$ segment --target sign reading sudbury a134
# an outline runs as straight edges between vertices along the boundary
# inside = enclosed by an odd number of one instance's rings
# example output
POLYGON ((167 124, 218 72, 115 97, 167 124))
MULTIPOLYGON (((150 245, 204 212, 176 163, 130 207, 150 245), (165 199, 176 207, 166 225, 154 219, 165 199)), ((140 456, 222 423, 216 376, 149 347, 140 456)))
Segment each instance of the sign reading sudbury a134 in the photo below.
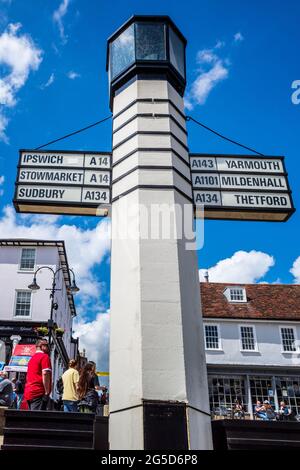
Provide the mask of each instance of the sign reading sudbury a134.
POLYGON ((20 156, 14 203, 17 210, 21 212, 37 212, 91 215, 107 215, 111 197, 111 157, 110 153, 63 151, 45 151, 21 150, 20 156))
POLYGON ((294 211, 293 204, 285 170, 283 157, 258 157, 246 156, 190 154, 190 163, 194 200, 197 216, 197 207, 204 206, 204 217, 214 219, 270 220, 275 221, 286 221, 294 211))

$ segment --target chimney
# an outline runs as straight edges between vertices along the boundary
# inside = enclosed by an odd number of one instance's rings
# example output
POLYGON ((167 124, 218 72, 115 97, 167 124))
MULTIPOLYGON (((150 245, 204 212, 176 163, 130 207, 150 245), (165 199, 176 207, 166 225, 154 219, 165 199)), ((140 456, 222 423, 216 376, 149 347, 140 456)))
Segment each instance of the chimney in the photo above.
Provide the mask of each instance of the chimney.
POLYGON ((206 270, 204 275, 205 281, 206 282, 208 283, 209 281, 209 274, 208 270, 206 270))

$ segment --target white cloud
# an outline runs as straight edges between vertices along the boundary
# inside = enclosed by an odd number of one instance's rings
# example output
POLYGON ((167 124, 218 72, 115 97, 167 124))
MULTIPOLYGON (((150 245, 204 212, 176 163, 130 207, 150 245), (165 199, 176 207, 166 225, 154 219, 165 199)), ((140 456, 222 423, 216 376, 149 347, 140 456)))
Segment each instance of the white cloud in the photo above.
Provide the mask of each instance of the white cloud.
POLYGON ((234 41, 236 42, 240 42, 244 41, 244 37, 241 32, 237 32, 234 36, 234 41))
POLYGON ((222 60, 217 60, 210 70, 206 72, 201 73, 193 83, 191 89, 191 97, 193 102, 200 105, 204 105, 208 97, 213 88, 220 82, 228 78, 229 72, 222 60))
POLYGON ((196 59, 199 64, 208 63, 208 64, 215 63, 218 61, 218 56, 215 54, 213 49, 205 49, 198 51, 196 58, 196 59))
POLYGON ((198 70, 198 75, 192 84, 185 98, 185 107, 190 110, 196 105, 204 105, 210 93, 218 83, 228 78, 229 72, 229 63, 226 59, 222 59, 219 54, 219 50, 225 46, 225 42, 218 41, 214 48, 201 50, 197 52, 196 60, 199 67, 198 70))
POLYGON ((67 13, 70 2, 70 0, 62 0, 57 10, 54 11, 53 15, 53 19, 56 24, 57 22, 57 24, 59 31, 60 36, 63 44, 66 44, 68 38, 66 36, 64 27, 63 20, 64 17, 67 13))
POLYGON ((294 282, 298 284, 300 283, 300 255, 294 262, 292 268, 291 267, 290 271, 294 277, 294 282))
POLYGON ((17 102, 16 95, 20 88, 24 86, 28 78, 31 71, 36 71, 39 67, 42 60, 42 52, 34 43, 30 36, 26 34, 20 34, 20 30, 22 26, 19 22, 15 24, 9 24, 6 30, 0 36, 0 65, 5 71, 8 67, 8 72, 0 74, 0 139, 7 143, 8 139, 5 133, 6 128, 8 123, 8 119, 5 115, 5 109, 15 106, 17 102))
MULTIPOLYGON (((226 46, 225 42, 218 40, 213 48, 199 50, 196 56, 197 67, 198 66, 196 79, 192 83, 187 92, 184 100, 185 106, 188 110, 192 110, 197 105, 204 105, 206 102, 212 90, 221 82, 227 79, 229 75, 229 69, 231 64, 228 58, 221 56, 225 53, 221 50, 226 46)), ((244 39, 241 33, 234 34, 235 42, 240 42, 244 39)))
POLYGON ((52 85, 55 80, 55 75, 56 74, 52 73, 46 83, 41 85, 40 88, 43 90, 48 87, 52 85))
POLYGON ((4 183, 5 179, 5 177, 0 175, 0 197, 1 196, 3 195, 4 191, 1 187, 4 183))
POLYGON ((108 372, 109 362, 109 312, 104 313, 99 313, 95 319, 89 322, 85 322, 79 319, 74 322, 74 337, 79 339, 79 348, 81 352, 84 348, 86 350, 86 354, 89 360, 96 362, 98 370, 108 372))
POLYGON ((80 74, 77 74, 79 73, 73 71, 69 71, 67 74, 68 78, 72 80, 77 79, 75 78, 80 78, 80 74))
POLYGON ((226 43, 223 41, 219 41, 221 40, 217 41, 216 46, 215 44, 215 49, 219 49, 225 47, 226 43))
POLYGON ((8 120, 2 113, 1 115, 1 106, 0 108, 0 140, 7 144, 9 143, 9 140, 5 132, 6 129, 9 121, 8 120))
MULTIPOLYGON (((241 251, 234 253, 232 257, 220 261, 214 266, 208 269, 210 282, 221 282, 244 283, 254 283, 265 276, 265 275, 275 263, 275 261, 273 257, 265 253, 253 250, 249 252, 241 251)), ((205 269, 201 269, 199 272, 200 281, 204 281, 204 277, 205 269)), ((299 269, 300 267, 300 260, 299 262, 299 269)))

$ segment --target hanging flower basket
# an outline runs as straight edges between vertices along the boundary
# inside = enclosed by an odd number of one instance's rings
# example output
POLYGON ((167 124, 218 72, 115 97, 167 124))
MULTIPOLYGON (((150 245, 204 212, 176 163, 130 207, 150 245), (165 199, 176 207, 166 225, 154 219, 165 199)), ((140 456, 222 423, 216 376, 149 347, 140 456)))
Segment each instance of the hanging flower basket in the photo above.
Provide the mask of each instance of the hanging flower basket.
POLYGON ((56 336, 58 337, 62 337, 65 331, 63 328, 56 328, 55 331, 56 336))
POLYGON ((39 327, 35 328, 36 333, 40 336, 48 336, 49 332, 48 328, 44 326, 39 327))

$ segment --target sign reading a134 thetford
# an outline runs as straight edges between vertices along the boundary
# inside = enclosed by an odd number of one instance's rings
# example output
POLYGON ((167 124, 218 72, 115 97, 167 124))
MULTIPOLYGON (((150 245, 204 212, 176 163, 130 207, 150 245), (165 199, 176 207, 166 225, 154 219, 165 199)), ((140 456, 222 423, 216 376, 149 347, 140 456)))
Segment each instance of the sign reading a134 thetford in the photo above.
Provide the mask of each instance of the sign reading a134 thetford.
POLYGON ((21 150, 20 155, 14 202, 17 212, 30 212, 79 215, 107 215, 111 199, 111 153, 67 151, 47 151, 21 150))
POLYGON ((201 216, 200 206, 204 208, 204 218, 209 219, 229 219, 275 221, 286 221, 294 211, 291 193, 288 183, 283 157, 257 157, 240 155, 222 155, 190 154, 190 163, 194 202, 197 215, 201 216))

